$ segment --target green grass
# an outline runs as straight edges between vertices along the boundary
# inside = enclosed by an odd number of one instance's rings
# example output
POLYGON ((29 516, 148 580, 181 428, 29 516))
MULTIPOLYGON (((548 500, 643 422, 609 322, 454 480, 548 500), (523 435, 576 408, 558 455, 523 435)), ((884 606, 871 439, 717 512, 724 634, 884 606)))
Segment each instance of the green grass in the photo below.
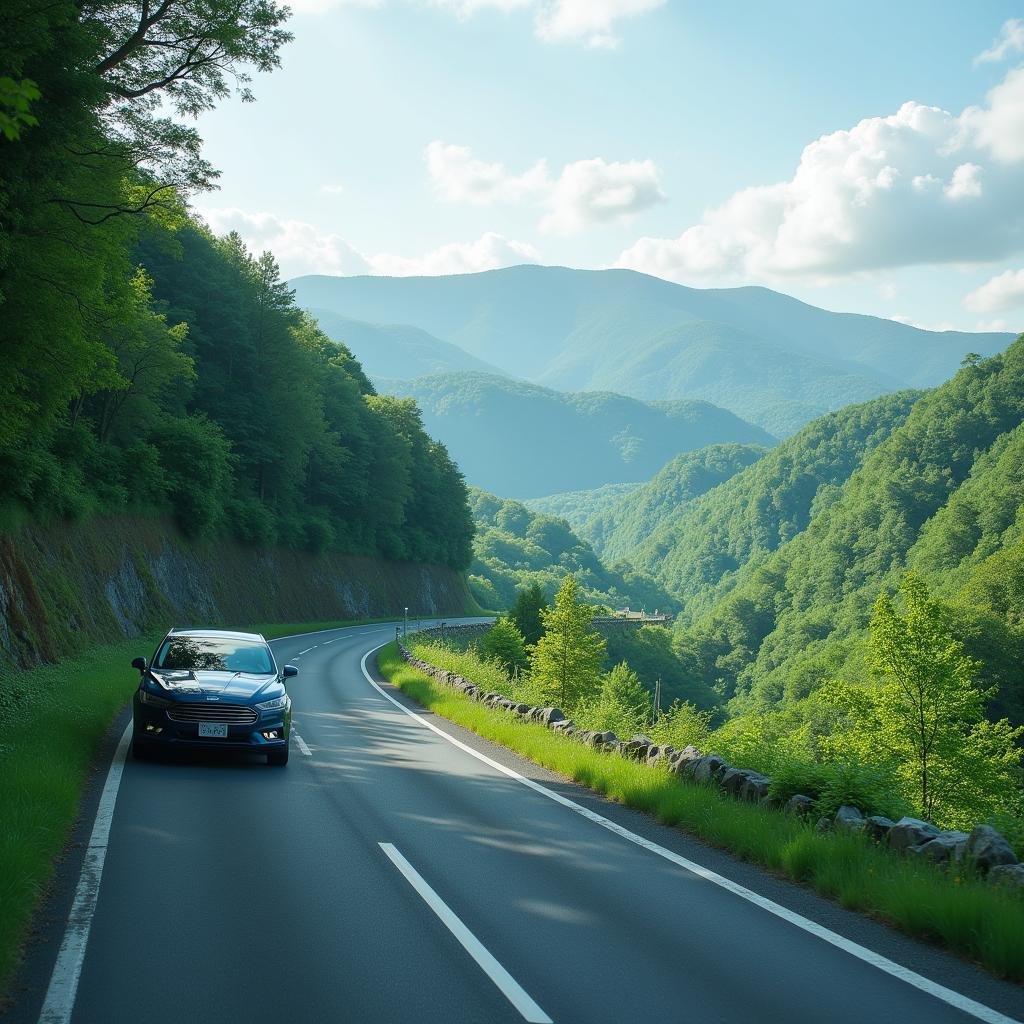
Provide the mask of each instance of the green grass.
MULTIPOLYGON (((0 683, 0 721, 8 724, 0 750, 0 776, 3 780, 0 846, 0 1001, 6 991, 33 913, 52 876, 54 864, 64 847, 76 817, 84 783, 99 746, 112 721, 134 692, 139 679, 129 662, 138 655, 150 656, 162 633, 96 648, 76 658, 23 672, 5 674, 0 683)), ((310 623, 265 624, 252 627, 269 638, 394 619, 364 619, 310 623)))
MULTIPOLYGON (((848 908, 870 914, 914 936, 941 945, 978 962, 1003 977, 1024 981, 1024 899, 993 887, 963 871, 958 874, 890 854, 859 835, 816 832, 811 826, 772 809, 738 802, 710 787, 681 781, 667 771, 596 751, 557 735, 541 725, 524 722, 507 712, 485 708, 458 692, 439 685, 401 660, 393 642, 379 653, 380 672, 417 702, 449 719, 615 801, 637 809, 753 863, 810 886, 848 908)), ((475 683, 478 672, 464 671, 475 683)))

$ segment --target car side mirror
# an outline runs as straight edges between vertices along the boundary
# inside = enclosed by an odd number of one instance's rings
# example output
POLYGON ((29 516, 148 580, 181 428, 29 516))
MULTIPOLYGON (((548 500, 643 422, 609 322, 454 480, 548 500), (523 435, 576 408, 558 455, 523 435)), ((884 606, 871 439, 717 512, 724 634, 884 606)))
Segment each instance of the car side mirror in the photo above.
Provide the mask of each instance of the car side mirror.
POLYGON ((282 673, 283 677, 292 677, 297 676, 299 671, 297 667, 293 665, 285 665, 282 673))
POLYGON ((131 663, 131 667, 140 671, 141 672, 145 672, 148 666, 146 658, 142 657, 136 657, 131 663))

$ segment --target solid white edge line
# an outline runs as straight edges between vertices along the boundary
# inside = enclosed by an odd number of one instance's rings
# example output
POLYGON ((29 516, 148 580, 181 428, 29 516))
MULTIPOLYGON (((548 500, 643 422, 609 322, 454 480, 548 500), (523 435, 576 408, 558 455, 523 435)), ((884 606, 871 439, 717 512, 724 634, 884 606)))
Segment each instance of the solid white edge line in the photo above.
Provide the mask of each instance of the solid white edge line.
POLYGON ((121 737, 108 770, 66 928, 39 1017, 39 1024, 67 1024, 71 1018, 94 913, 96 908, 114 810, 133 727, 130 720, 121 737))
POLYGON ((305 756, 312 756, 312 751, 301 736, 293 727, 293 732, 296 742, 299 747, 301 753, 305 756))
POLYGON ((367 659, 387 644, 383 644, 366 652, 361 661, 361 669, 365 678, 381 696, 419 723, 492 768, 619 836, 663 858, 792 924, 856 958, 987 1024, 1021 1024, 1021 1022, 929 979, 789 909, 721 875, 634 833, 624 827, 497 762, 454 737, 405 706, 385 691, 370 675, 366 666, 367 659))
POLYGON ((551 1019, 454 913, 393 844, 380 842, 379 846, 423 900, 495 985, 529 1024, 554 1024, 551 1019))

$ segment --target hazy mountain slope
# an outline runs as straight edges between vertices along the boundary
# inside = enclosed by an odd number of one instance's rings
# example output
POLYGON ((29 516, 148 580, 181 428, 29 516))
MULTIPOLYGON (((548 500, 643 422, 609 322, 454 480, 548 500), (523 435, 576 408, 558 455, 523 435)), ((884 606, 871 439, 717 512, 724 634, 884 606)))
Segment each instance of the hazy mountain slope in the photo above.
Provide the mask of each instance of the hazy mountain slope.
POLYGON ((685 505, 757 461, 767 451, 763 446, 735 444, 718 444, 676 456, 646 484, 619 499, 610 507, 598 511, 577 531, 591 543, 605 562, 613 563, 629 557, 631 552, 665 521, 679 514, 685 505))
POLYGON ((532 511, 564 518, 577 533, 594 514, 610 507, 620 498, 643 486, 639 481, 630 483, 607 484, 597 488, 576 491, 562 492, 540 498, 524 499, 523 504, 532 511))
POLYGON ((840 487, 861 464, 865 456, 903 423, 920 392, 902 392, 823 416, 764 455, 758 462, 666 517, 628 557, 636 565, 654 574, 683 602, 689 619, 699 615, 731 588, 744 568, 761 563, 765 556, 804 530, 815 513, 837 498, 840 487))
POLYGON ((584 271, 555 267, 522 266, 476 274, 429 278, 354 278, 302 277, 293 282, 300 303, 361 320, 411 323, 514 375, 566 390, 610 388, 638 397, 648 397, 660 374, 674 383, 659 393, 672 398, 697 396, 683 390, 705 365, 711 381, 726 372, 730 390, 717 393, 717 400, 735 412, 792 429, 805 417, 912 384, 934 385, 954 373, 966 352, 993 353, 1013 340, 1006 334, 933 333, 879 318, 828 312, 764 288, 692 289, 627 270, 584 271), (694 323, 703 323, 666 346, 665 333, 694 323))
POLYGON ((393 394, 415 398, 422 411, 424 423, 430 435, 443 442, 471 484, 504 495, 523 498, 622 482, 647 480, 675 454, 723 442, 772 444, 775 440, 764 431, 709 403, 694 401, 647 403, 611 393, 564 394, 534 385, 486 374, 464 372, 431 376, 410 382, 380 382, 381 387, 393 394))
POLYGON ((815 514, 808 527, 753 568, 747 567, 735 589, 701 616, 689 640, 708 673, 716 675, 725 691, 735 690, 743 702, 770 704, 811 691, 827 676, 863 677, 863 639, 873 603, 882 589, 893 590, 908 565, 920 569, 928 582, 952 602, 950 622, 985 666, 983 681, 1002 685, 1001 707, 1024 706, 1020 659, 1024 652, 1024 552, 1017 519, 1024 490, 1021 485, 1022 423, 1024 419, 1024 336, 1004 353, 967 369, 918 400, 905 421, 865 458, 832 503, 815 514))
MULTIPOLYGON (((892 383, 865 369, 850 369, 764 343, 746 331, 721 323, 695 321, 657 333, 635 355, 625 355, 615 365, 595 374, 589 385, 649 399, 662 399, 685 394, 726 407, 777 436, 786 436, 810 420, 836 408, 871 398, 891 388, 892 383)), ((558 380, 554 370, 545 375, 545 380, 558 380)))
POLYGON ((501 374, 499 369, 475 357, 458 347, 435 337, 417 327, 403 324, 374 324, 349 319, 329 310, 313 308, 309 311, 316 317, 322 330, 332 340, 344 343, 360 362, 365 373, 371 378, 409 379, 446 371, 473 370, 501 374))

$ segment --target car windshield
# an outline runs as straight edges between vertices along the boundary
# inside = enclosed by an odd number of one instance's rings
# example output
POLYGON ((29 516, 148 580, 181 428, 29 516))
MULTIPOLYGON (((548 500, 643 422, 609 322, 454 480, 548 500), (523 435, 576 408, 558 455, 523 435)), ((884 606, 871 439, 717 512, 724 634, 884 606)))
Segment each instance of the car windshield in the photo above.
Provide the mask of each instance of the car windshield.
POLYGON ((220 637, 194 636, 174 636, 165 640, 155 660, 154 668, 170 671, 185 670, 227 671, 251 674, 273 674, 274 668, 269 649, 265 643, 220 637))

